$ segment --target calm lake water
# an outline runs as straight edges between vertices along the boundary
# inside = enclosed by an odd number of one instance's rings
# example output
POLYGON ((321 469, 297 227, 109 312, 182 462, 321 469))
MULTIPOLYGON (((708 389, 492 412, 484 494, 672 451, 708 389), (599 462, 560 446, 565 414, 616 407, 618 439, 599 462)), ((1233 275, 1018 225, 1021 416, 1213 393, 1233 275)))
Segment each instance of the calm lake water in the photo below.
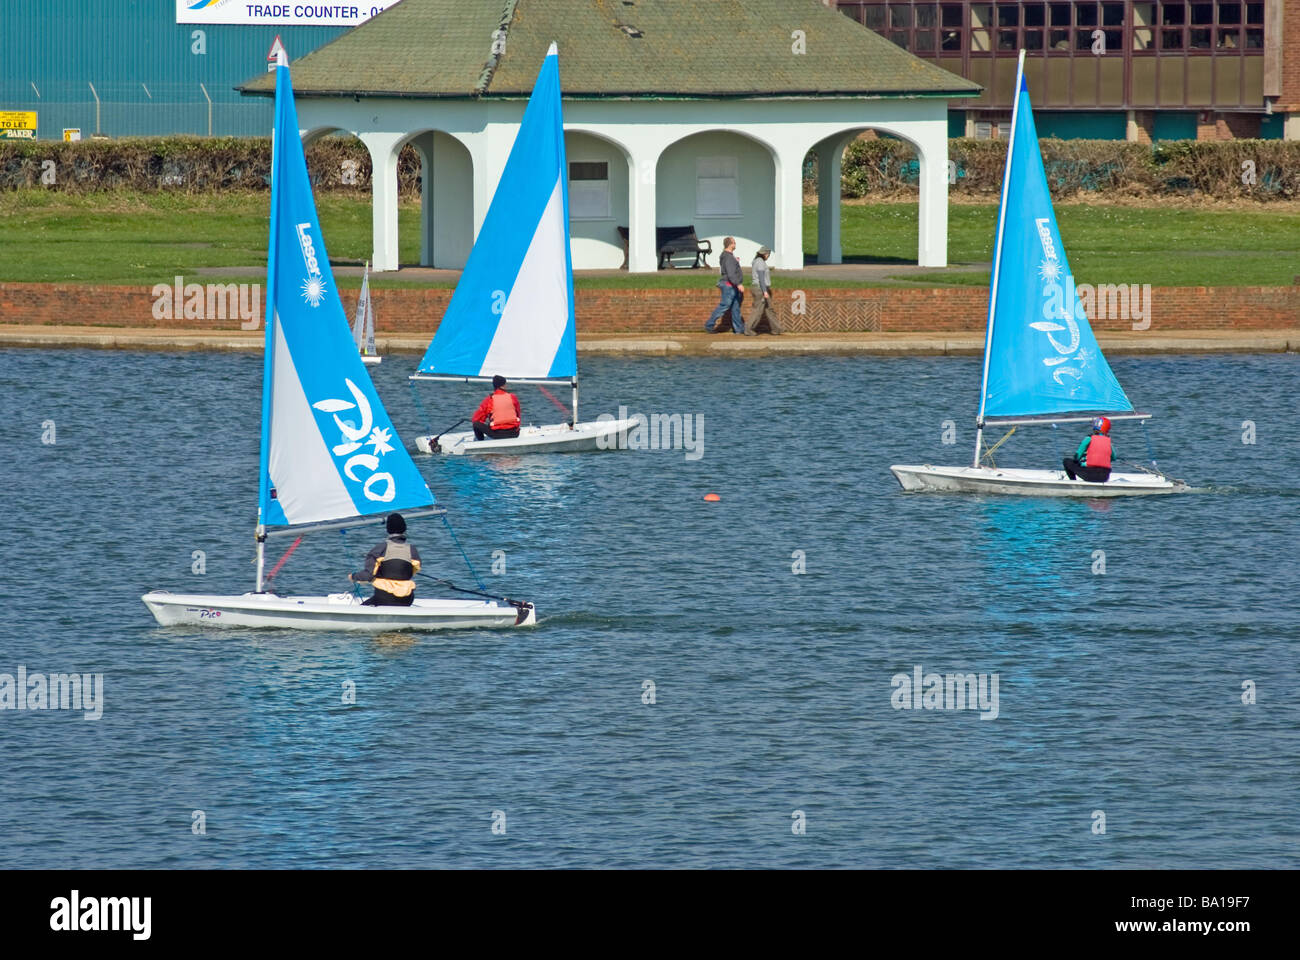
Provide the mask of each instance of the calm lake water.
MULTIPOLYGON (((1300 766, 1296 513, 1300 498, 1297 356, 1115 358, 1114 369, 1137 405, 1160 415, 1148 428, 1162 467, 1207 489, 1194 495, 1113 502, 904 495, 887 470, 891 462, 966 463, 979 376, 976 359, 584 360, 582 411, 704 414, 703 457, 667 450, 493 460, 418 459, 467 551, 492 588, 536 600, 543 622, 535 631, 389 636, 159 629, 138 599, 148 589, 221 593, 251 590, 261 359, 253 355, 0 350, 0 415, 7 447, 1 537, 0 671, 103 673, 104 713, 96 722, 70 711, 0 711, 0 867, 475 867, 479 866, 1298 867, 1296 800, 1300 766), (997 675, 997 711, 894 709, 892 677, 922 671, 997 675), (941 442, 946 419, 956 421, 956 445, 941 442), (204 551, 206 573, 192 573, 193 551, 204 551), (496 551, 504 551, 505 575, 490 573, 496 551)), ((276 581, 281 592, 338 592, 377 534, 355 530, 307 538, 276 581)), ((379 388, 408 444, 426 424, 405 380, 417 358, 392 356, 375 373, 379 388)), ((472 584, 441 522, 411 524, 429 571, 472 584)), ((423 384, 419 394, 437 428, 467 414, 479 395, 461 386, 423 384)), ((1023 430, 998 452, 1002 464, 1059 464, 1049 428, 1023 430)), ((1121 458, 1146 455, 1140 428, 1116 426, 1121 458)), ((525 417, 551 421, 551 403, 525 386, 525 417)))

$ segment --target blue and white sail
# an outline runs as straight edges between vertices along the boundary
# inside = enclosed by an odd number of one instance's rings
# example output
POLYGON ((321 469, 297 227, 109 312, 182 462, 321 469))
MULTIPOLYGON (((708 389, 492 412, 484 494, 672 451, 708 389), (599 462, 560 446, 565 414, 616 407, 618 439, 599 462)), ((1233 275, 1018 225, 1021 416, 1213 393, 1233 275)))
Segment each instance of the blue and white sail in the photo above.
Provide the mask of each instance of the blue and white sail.
POLYGON ((276 113, 274 130, 259 508, 259 526, 292 525, 347 519, 432 505, 433 495, 401 442, 356 349, 330 267, 309 182, 287 62, 282 53, 276 69, 276 113))
POLYGON ((1132 411, 1132 405, 1101 352, 1079 298, 1053 210, 1023 71, 1023 57, 1001 202, 990 301, 979 421, 1076 413, 1118 413, 1132 411))
POLYGON ((511 379, 565 379, 577 376, 573 281, 569 236, 569 203, 557 49, 553 43, 541 68, 513 146, 480 231, 447 310, 416 374, 487 378, 499 374, 511 379))

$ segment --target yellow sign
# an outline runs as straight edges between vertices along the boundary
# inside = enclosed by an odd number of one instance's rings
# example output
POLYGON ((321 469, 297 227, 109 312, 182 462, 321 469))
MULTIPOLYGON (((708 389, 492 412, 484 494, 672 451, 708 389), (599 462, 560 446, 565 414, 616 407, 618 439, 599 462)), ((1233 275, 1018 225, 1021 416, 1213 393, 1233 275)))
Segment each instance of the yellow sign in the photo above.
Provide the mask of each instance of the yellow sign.
POLYGON ((0 139, 17 140, 35 140, 37 136, 37 111, 0 111, 0 139))
POLYGON ((63 140, 66 142, 76 142, 81 140, 81 132, 80 128, 63 128, 63 140))

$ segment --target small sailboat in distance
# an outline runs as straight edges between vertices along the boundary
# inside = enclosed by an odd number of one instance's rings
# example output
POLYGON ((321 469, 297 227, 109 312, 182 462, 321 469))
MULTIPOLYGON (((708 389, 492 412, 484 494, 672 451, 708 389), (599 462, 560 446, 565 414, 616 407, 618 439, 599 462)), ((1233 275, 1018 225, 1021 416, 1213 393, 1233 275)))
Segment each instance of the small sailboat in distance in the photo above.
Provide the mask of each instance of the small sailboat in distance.
POLYGON ((604 419, 579 423, 576 330, 569 228, 568 174, 564 141, 557 47, 552 43, 539 73, 506 164, 479 233, 446 312, 412 380, 490 382, 497 374, 516 384, 568 383, 572 389, 572 415, 569 423, 521 426, 518 437, 476 440, 473 431, 417 437, 416 446, 425 453, 500 454, 583 451, 620 448, 633 419, 604 419))
POLYGON ((370 365, 381 363, 383 358, 376 353, 375 336, 375 325, 373 303, 368 283, 368 260, 365 265, 362 285, 353 326, 353 336, 363 363, 370 365))
POLYGON ((444 514, 396 432, 353 343, 328 260, 309 183, 290 82, 287 57, 282 48, 278 53, 268 269, 259 484, 256 592, 235 596, 150 592, 141 598, 160 624, 223 627, 279 627, 307 630, 391 631, 529 625, 537 622, 533 605, 523 601, 417 599, 409 606, 368 606, 350 592, 324 596, 281 596, 265 591, 264 548, 268 537, 383 523, 388 514, 444 514))
POLYGON ((982 462, 1002 441, 981 456, 985 427, 1039 424, 1086 423, 1101 415, 1112 420, 1146 420, 1151 414, 1136 412, 1099 348, 1078 295, 1055 218, 1024 77, 1024 53, 1022 49, 1016 81, 1017 94, 1003 182, 993 263, 973 466, 892 465, 890 469, 906 491, 1018 494, 1044 496, 1105 497, 1177 493, 1190 488, 1154 470, 1134 473, 1112 472, 1104 483, 1071 478, 1062 470, 1002 468, 982 462))

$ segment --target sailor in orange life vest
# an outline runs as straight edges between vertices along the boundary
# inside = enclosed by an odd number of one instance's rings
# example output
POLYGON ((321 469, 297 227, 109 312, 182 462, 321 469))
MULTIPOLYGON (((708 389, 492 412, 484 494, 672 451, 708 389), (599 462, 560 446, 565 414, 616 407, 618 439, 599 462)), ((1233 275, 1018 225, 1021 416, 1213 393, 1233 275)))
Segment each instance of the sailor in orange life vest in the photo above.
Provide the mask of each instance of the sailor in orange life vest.
POLYGON ((471 418, 476 440, 519 437, 521 422, 521 407, 517 396, 505 390, 507 382, 504 377, 498 375, 493 377, 494 392, 484 399, 471 418))
POLYGON ((370 582, 374 588, 374 594, 363 605, 411 606, 415 598, 414 576, 421 566, 418 550, 405 539, 406 524, 401 514, 393 513, 388 516, 386 522, 387 539, 369 551, 364 561, 362 570, 348 575, 352 582, 370 582))
POLYGON ((1110 475, 1114 451, 1109 433, 1111 425, 1110 420, 1102 415, 1092 420, 1092 433, 1081 442, 1074 456, 1064 458, 1063 467, 1070 480, 1081 479, 1088 482, 1102 483, 1107 481, 1110 475))

